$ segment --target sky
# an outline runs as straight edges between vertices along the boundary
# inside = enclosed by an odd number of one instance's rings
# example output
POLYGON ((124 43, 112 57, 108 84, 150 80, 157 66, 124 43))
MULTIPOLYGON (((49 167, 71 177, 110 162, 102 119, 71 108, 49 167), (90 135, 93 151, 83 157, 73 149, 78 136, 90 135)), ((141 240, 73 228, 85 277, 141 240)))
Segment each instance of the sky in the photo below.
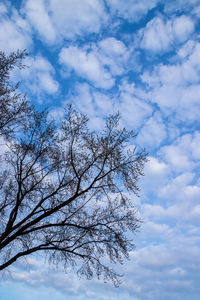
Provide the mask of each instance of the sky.
POLYGON ((0 281, 0 300, 33 300, 40 299, 56 300, 73 299, 84 300, 88 299, 97 300, 199 300, 200 291, 200 171, 200 0, 16 0, 0 0, 0 50, 8 54, 18 49, 27 49, 29 55, 25 62, 28 68, 13 72, 12 79, 21 81, 20 89, 39 110, 48 107, 52 117, 61 119, 67 104, 71 103, 90 118, 90 127, 97 130, 102 129, 106 115, 120 111, 122 124, 138 133, 136 142, 139 147, 145 147, 149 155, 149 160, 144 169, 145 176, 140 182, 140 198, 133 200, 143 220, 140 230, 134 237, 136 248, 130 255, 130 261, 126 261, 122 266, 115 266, 116 270, 124 274, 122 285, 118 288, 113 287, 112 283, 104 283, 95 279, 88 281, 79 279, 71 272, 65 274, 62 269, 49 268, 48 263, 29 257, 27 265, 19 261, 3 274, 0 281))

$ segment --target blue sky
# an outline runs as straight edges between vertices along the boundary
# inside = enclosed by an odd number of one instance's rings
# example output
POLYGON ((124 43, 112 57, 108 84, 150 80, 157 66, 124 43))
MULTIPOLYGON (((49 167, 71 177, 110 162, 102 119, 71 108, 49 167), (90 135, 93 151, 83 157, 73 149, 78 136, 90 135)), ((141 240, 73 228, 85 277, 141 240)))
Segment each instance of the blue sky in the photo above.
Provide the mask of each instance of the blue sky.
POLYGON ((123 283, 118 289, 97 280, 88 281, 80 280, 72 273, 65 274, 61 269, 49 269, 48 264, 34 258, 28 259, 28 267, 21 260, 3 275, 0 284, 0 298, 6 300, 66 299, 125 300, 198 300, 200 293, 200 185, 199 171, 200 157, 200 0, 194 0, 83 0, 9 0, 0 2, 0 48, 7 53, 17 49, 28 49, 29 55, 25 62, 28 68, 12 73, 12 79, 21 81, 20 90, 40 109, 48 107, 53 118, 62 118, 66 103, 72 103, 81 111, 89 115, 91 128, 101 129, 107 115, 120 110, 123 125, 138 132, 137 145, 145 147, 149 154, 149 161, 145 168, 145 176, 140 183, 141 190, 139 199, 133 199, 143 219, 143 223, 139 233, 135 236, 136 250, 130 254, 131 260, 115 268, 124 274, 123 283))

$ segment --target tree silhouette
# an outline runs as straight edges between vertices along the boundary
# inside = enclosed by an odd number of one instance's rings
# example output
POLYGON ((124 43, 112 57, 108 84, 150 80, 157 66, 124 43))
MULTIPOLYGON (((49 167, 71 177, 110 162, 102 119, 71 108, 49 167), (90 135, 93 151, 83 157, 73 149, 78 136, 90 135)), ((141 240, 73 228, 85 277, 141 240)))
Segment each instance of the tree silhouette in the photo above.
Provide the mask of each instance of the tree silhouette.
POLYGON ((7 268, 19 258, 38 252, 43 252, 47 254, 51 262, 60 262, 66 268, 70 265, 76 269, 79 275, 91 279, 94 275, 105 280, 112 280, 115 285, 119 285, 119 275, 109 266, 104 261, 108 256, 112 263, 122 262, 124 258, 128 258, 129 251, 134 249, 131 232, 135 232, 140 224, 136 210, 129 196, 129 192, 138 193, 138 180, 142 174, 143 168, 146 158, 146 152, 135 149, 127 150, 128 142, 136 137, 133 133, 119 126, 119 114, 109 116, 105 123, 105 128, 100 132, 95 132, 89 129, 87 116, 78 112, 69 105, 66 109, 65 117, 60 126, 49 121, 47 112, 38 112, 19 94, 12 95, 17 87, 13 87, 8 83, 9 77, 9 70, 20 63, 26 53, 18 52, 7 57, 2 53, 0 54, 1 78, 0 113, 4 120, 0 128, 1 140, 0 203, 0 270, 7 268), (6 110, 3 103, 6 96, 6 110))
POLYGON ((14 67, 18 67, 20 69, 24 68, 24 65, 22 63, 23 59, 27 56, 27 51, 16 51, 18 52, 13 52, 7 57, 4 52, 0 52, 0 136, 4 135, 8 138, 10 136, 20 130, 21 126, 26 124, 25 119, 29 117, 30 113, 32 110, 32 106, 28 102, 25 97, 20 94, 17 90, 18 88, 18 84, 14 85, 10 83, 10 72, 14 67))

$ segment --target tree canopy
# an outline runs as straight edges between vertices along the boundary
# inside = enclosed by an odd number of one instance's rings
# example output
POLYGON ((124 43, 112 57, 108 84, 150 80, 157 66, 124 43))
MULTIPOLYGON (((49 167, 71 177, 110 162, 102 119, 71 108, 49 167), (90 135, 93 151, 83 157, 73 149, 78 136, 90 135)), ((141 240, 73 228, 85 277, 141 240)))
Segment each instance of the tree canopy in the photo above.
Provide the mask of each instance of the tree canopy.
POLYGON ((129 193, 139 194, 138 180, 143 174, 143 168, 146 161, 146 153, 126 146, 135 138, 135 133, 119 126, 119 114, 108 116, 101 132, 92 131, 88 126, 88 120, 87 116, 79 112, 70 105, 66 107, 65 116, 61 124, 56 124, 48 118, 48 111, 39 112, 18 92, 18 85, 13 86, 9 81, 10 71, 15 67, 23 68, 22 60, 27 54, 23 51, 18 51, 7 56, 0 52, 0 125, 1 147, 0 159, 1 163, 0 182, 0 270, 7 268, 20 258, 34 253, 43 252, 48 255, 51 262, 60 262, 66 269, 69 265, 76 269, 79 275, 89 279, 96 276, 105 280, 112 280, 116 286, 119 282, 119 276, 110 266, 105 263, 105 258, 109 258, 113 262, 122 263, 124 258, 128 258, 129 252, 134 249, 133 234, 141 224, 129 193))

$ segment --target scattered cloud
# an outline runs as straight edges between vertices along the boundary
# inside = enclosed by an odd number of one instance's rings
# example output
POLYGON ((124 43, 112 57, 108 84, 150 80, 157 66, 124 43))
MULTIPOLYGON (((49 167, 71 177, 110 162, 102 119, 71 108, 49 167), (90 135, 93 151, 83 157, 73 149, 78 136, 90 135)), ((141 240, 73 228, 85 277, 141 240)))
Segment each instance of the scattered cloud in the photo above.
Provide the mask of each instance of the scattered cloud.
POLYGON ((98 87, 107 89, 111 88, 114 84, 114 80, 111 75, 104 67, 100 62, 93 52, 93 51, 87 53, 87 51, 83 49, 80 49, 74 46, 70 46, 67 48, 63 48, 60 53, 59 58, 60 63, 64 64, 69 68, 73 70, 80 76, 87 79, 92 82, 98 87))
POLYGON ((141 77, 144 83, 148 85, 149 89, 149 93, 151 101, 157 103, 164 114, 168 116, 174 114, 176 115, 175 122, 180 121, 186 121, 190 123, 198 120, 198 114, 200 102, 198 97, 200 90, 199 80, 200 70, 200 57, 199 53, 200 45, 197 41, 194 45, 191 41, 190 44, 187 43, 180 50, 186 57, 180 61, 170 64, 160 64, 154 67, 153 72, 145 72, 141 77))
POLYGON ((144 0, 126 0, 128 1, 122 3, 120 0, 107 0, 107 2, 109 5, 113 14, 115 14, 119 15, 119 16, 129 20, 130 21, 136 22, 140 20, 141 18, 147 14, 149 10, 153 9, 160 1, 161 0, 149 0, 148 2, 144 0))
POLYGON ((51 43, 55 42, 57 34, 53 24, 50 16, 46 7, 45 2, 44 0, 29 0, 25 2, 24 12, 26 16, 30 23, 33 27, 39 34, 40 36, 48 42, 51 43))
POLYGON ((98 91, 88 84, 84 83, 85 84, 77 84, 74 89, 73 93, 69 94, 66 101, 63 102, 63 107, 65 107, 66 103, 72 103, 82 112, 88 115, 90 120, 89 121, 89 125, 92 129, 101 130, 104 126, 104 121, 108 111, 114 113, 113 106, 113 99, 109 96, 105 94, 98 91))
POLYGON ((27 49, 31 47, 32 43, 31 29, 29 23, 19 15, 19 13, 14 9, 13 9, 8 13, 8 8, 2 3, 1 2, 0 9, 0 39, 1 51, 5 51, 7 53, 18 50, 19 49, 27 49))
POLYGON ((148 119, 140 131, 137 140, 138 144, 148 148, 154 148, 159 147, 162 142, 167 136, 165 125, 163 121, 161 116, 157 113, 156 114, 148 119))
POLYGON ((129 56, 129 52, 124 44, 116 39, 111 37, 101 41, 96 45, 92 44, 82 48, 74 46, 70 46, 62 49, 59 55, 59 62, 65 66, 66 66, 68 70, 74 71, 79 76, 88 80, 93 83, 97 87, 107 89, 109 89, 113 87, 115 83, 115 79, 114 76, 121 75, 125 71, 124 66, 129 56))
POLYGON ((23 11, 35 30, 39 33, 41 39, 46 42, 51 44, 63 39, 72 39, 85 34, 98 33, 101 27, 106 23, 107 17, 102 0, 82 0, 81 2, 77 0, 60 0, 59 3, 55 0, 27 0, 23 8, 23 11))
POLYGON ((146 93, 142 93, 144 92, 139 88, 138 89, 133 81, 131 84, 126 81, 127 80, 123 80, 120 85, 119 88, 119 92, 115 99, 115 109, 119 111, 122 118, 123 123, 129 128, 136 130, 145 123, 146 120, 151 116, 153 112, 153 108, 147 100, 146 97, 146 93))
POLYGON ((25 62, 26 67, 19 72, 19 70, 14 70, 12 74, 13 80, 18 81, 20 78, 21 82, 23 79, 23 84, 26 86, 21 88, 24 89, 28 89, 32 94, 33 95, 37 95, 37 101, 43 101, 43 97, 42 97, 44 93, 51 95, 52 95, 58 92, 59 87, 59 83, 54 79, 55 71, 53 67, 49 61, 41 55, 38 55, 34 57, 28 57, 25 62))
POLYGON ((176 139, 174 143, 167 146, 162 147, 160 151, 160 154, 175 172, 182 172, 186 171, 191 170, 198 167, 199 166, 200 154, 200 133, 197 131, 192 134, 186 134, 176 139))
POLYGON ((174 44, 181 43, 185 41, 190 37, 194 30, 194 22, 187 16, 183 15, 174 19, 164 20, 164 18, 156 17, 150 21, 142 31, 143 37, 141 43, 141 47, 147 50, 154 52, 167 51, 171 49, 174 44))
POLYGON ((147 103, 133 94, 131 94, 127 91, 128 92, 121 93, 119 97, 120 101, 119 105, 118 106, 123 121, 126 125, 126 126, 130 127, 130 126, 136 130, 146 121, 151 115, 153 110, 151 106, 147 103))

